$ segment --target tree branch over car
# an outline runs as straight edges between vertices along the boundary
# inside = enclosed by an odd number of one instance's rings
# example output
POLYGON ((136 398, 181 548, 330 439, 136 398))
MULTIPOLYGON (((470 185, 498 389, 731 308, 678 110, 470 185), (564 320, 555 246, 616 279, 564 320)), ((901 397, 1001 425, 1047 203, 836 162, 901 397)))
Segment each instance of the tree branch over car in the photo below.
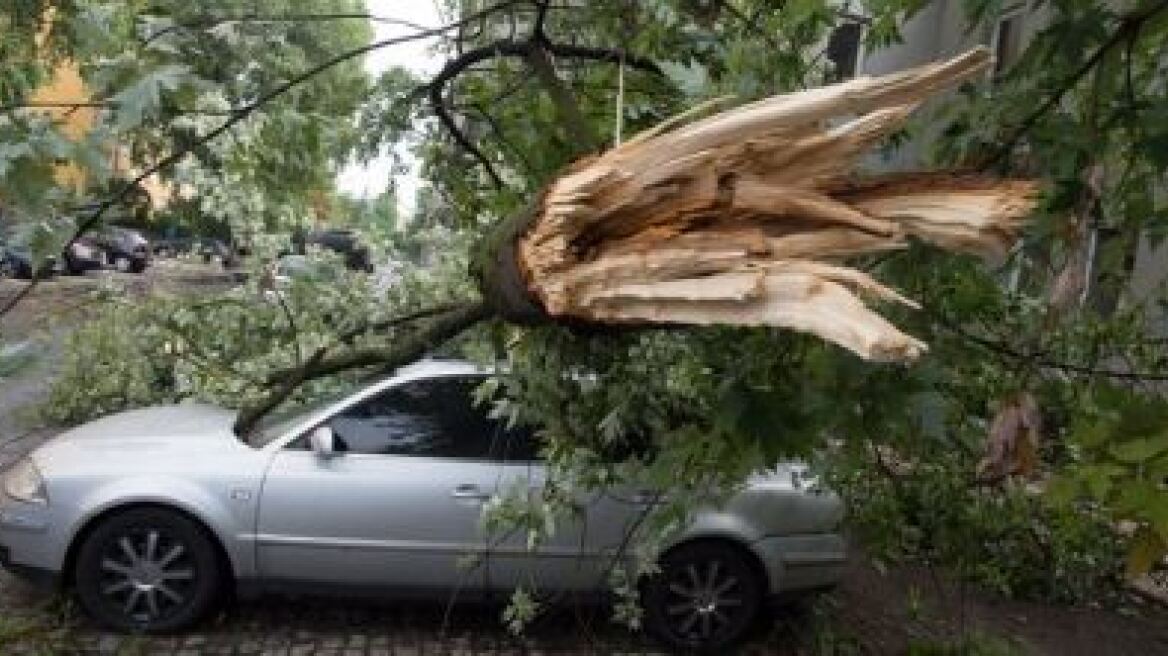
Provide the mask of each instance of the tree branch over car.
POLYGON ((869 359, 909 361, 920 355, 926 345, 898 331, 864 304, 858 295, 913 304, 860 271, 823 261, 903 248, 910 236, 954 250, 1001 251, 1008 248, 1021 221, 1033 207, 1033 184, 951 174, 908 174, 866 181, 850 176, 854 159, 904 122, 910 112, 928 96, 984 70, 990 61, 986 51, 976 50, 953 60, 879 78, 862 78, 831 87, 771 98, 686 124, 681 121, 641 134, 604 154, 581 159, 544 188, 529 210, 496 225, 476 248, 474 266, 483 300, 421 323, 415 332, 381 350, 316 358, 285 376, 285 382, 255 407, 241 413, 235 429, 243 433, 303 381, 356 367, 399 366, 477 323, 492 318, 524 324, 553 323, 630 326, 663 324, 773 326, 809 332, 869 359), (828 129, 829 120, 848 113, 859 117, 828 129))

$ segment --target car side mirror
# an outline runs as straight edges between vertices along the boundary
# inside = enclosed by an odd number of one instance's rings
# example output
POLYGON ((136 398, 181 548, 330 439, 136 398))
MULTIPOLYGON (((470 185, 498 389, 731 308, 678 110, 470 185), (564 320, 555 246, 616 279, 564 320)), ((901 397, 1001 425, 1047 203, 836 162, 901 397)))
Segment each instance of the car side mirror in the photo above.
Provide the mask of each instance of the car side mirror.
POLYGON ((328 425, 321 425, 312 430, 309 436, 309 440, 312 450, 318 457, 325 458, 331 458, 337 454, 335 446, 335 436, 333 430, 328 425))

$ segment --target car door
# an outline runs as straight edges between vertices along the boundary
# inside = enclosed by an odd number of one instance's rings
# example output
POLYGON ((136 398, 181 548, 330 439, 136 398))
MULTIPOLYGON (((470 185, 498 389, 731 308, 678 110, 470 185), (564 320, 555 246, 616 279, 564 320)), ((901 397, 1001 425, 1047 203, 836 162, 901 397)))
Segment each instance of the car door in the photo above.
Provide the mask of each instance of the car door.
POLYGON ((404 383, 338 412, 325 421, 334 431, 338 451, 333 457, 322 457, 309 450, 305 435, 275 455, 263 486, 257 530, 257 557, 261 574, 267 582, 300 582, 374 586, 406 590, 481 592, 485 575, 483 566, 467 567, 468 556, 481 555, 486 548, 479 522, 481 508, 497 481, 485 459, 489 445, 486 434, 468 429, 461 399, 468 395, 464 379, 432 378, 404 383))
MULTIPOLYGON (((612 491, 595 491, 580 494, 576 501, 578 512, 558 518, 553 532, 532 549, 528 548, 527 532, 522 529, 501 529, 487 535, 487 589, 499 593, 506 593, 520 586, 542 590, 585 592, 605 588, 616 557, 628 549, 626 537, 646 506, 641 498, 612 491)), ((539 503, 548 472, 539 455, 539 444, 534 430, 521 426, 508 428, 503 421, 492 420, 484 415, 481 422, 492 435, 491 457, 496 464, 496 483, 492 491, 500 495, 527 494, 530 501, 539 503)), ((482 414, 486 408, 476 408, 482 414)))

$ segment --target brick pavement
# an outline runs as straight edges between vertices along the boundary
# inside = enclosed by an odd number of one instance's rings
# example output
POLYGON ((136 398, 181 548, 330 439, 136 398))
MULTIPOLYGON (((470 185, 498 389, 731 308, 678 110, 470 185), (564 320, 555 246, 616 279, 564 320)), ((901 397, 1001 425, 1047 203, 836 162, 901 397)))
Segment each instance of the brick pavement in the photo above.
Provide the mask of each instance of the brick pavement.
POLYGON ((191 632, 177 636, 156 637, 126 636, 103 632, 68 608, 63 610, 50 598, 5 575, 0 576, 0 613, 7 623, 24 619, 33 623, 34 631, 21 635, 0 631, 0 654, 67 654, 208 656, 215 655, 347 656, 577 654, 656 654, 662 652, 644 637, 608 624, 598 612, 588 625, 570 613, 560 612, 533 625, 522 639, 508 634, 501 624, 498 607, 459 608, 447 615, 443 604, 340 601, 336 600, 272 598, 233 607, 191 632))

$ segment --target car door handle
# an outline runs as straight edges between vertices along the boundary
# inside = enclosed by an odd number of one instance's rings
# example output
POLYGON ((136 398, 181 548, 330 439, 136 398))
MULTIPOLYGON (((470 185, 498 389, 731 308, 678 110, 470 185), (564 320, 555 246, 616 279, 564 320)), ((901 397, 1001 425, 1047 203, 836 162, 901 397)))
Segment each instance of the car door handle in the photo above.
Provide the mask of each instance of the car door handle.
POLYGON ((488 499, 490 495, 482 490, 478 485, 470 484, 463 484, 455 487, 451 494, 452 497, 458 499, 467 499, 483 501, 488 499))

